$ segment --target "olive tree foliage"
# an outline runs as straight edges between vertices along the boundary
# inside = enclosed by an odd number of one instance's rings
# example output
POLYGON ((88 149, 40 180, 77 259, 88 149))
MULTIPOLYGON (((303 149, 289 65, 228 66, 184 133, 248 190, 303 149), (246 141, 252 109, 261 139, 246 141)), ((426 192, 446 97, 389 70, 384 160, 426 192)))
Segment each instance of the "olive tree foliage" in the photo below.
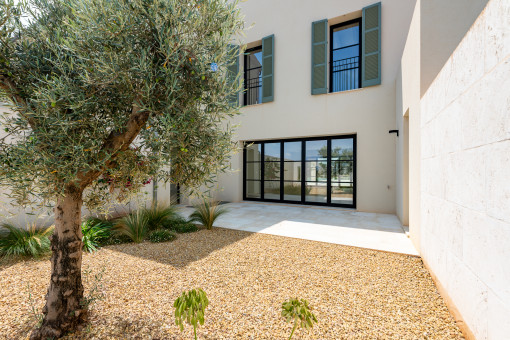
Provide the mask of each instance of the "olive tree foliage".
POLYGON ((240 90, 238 81, 231 80, 239 75, 228 74, 228 67, 234 63, 239 53, 232 43, 243 29, 243 21, 235 0, 30 0, 25 3, 16 3, 12 0, 0 0, 0 101, 8 102, 11 113, 1 115, 0 123, 5 135, 0 140, 0 185, 10 187, 12 196, 20 206, 32 204, 36 201, 53 202, 71 188, 83 192, 84 201, 90 209, 115 201, 124 201, 154 177, 193 188, 212 183, 216 173, 226 170, 229 157, 235 146, 232 140, 232 127, 224 123, 226 118, 239 112, 229 102, 229 97, 240 90))

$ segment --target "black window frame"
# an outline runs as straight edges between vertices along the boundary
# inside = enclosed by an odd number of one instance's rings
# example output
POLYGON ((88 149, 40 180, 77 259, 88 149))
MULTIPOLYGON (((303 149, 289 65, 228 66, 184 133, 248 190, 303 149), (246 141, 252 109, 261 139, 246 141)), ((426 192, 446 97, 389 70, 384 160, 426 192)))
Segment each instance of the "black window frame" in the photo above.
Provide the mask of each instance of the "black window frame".
MULTIPOLYGON (((243 96, 243 106, 247 106, 260 104, 263 102, 259 103, 247 104, 248 98, 248 83, 247 79, 248 71, 252 70, 256 68, 247 69, 248 59, 249 53, 256 51, 258 51, 262 52, 262 45, 259 45, 248 49, 244 52, 243 67, 243 89, 244 87, 243 96)), ((261 72, 262 72, 262 64, 261 62, 261 66, 256 69, 260 68, 261 72)), ((261 81, 259 86, 256 87, 262 87, 262 81, 261 81)), ((262 95, 260 98, 261 102, 262 100, 262 95)))
POLYGON ((347 26, 358 22, 359 30, 359 59, 358 82, 358 89, 362 89, 362 61, 361 63, 362 55, 362 18, 360 17, 355 19, 333 25, 330 26, 329 43, 329 70, 328 74, 329 78, 329 86, 328 93, 335 93, 348 91, 350 90, 345 90, 333 91, 333 51, 334 53, 333 44, 333 36, 334 30, 340 27, 347 26))
POLYGON ((274 139, 268 140, 256 140, 243 142, 243 200, 265 202, 305 205, 328 206, 356 209, 357 203, 357 134, 346 134, 342 135, 323 136, 304 138, 274 139), (337 139, 353 139, 353 182, 352 180, 353 193, 352 204, 331 203, 331 162, 331 141, 337 139), (305 196, 305 192, 306 178, 305 174, 306 154, 305 146, 307 141, 313 141, 316 140, 327 140, 327 148, 328 152, 327 163, 327 203, 306 201, 305 196), (284 200, 284 179, 283 172, 285 161, 283 157, 283 150, 285 142, 301 142, 301 181, 301 200, 284 200), (264 193, 265 143, 280 143, 280 199, 268 199, 264 197, 264 193), (260 194, 260 198, 247 197, 247 190, 246 186, 247 182, 247 147, 248 145, 261 143, 260 173, 259 188, 260 194))

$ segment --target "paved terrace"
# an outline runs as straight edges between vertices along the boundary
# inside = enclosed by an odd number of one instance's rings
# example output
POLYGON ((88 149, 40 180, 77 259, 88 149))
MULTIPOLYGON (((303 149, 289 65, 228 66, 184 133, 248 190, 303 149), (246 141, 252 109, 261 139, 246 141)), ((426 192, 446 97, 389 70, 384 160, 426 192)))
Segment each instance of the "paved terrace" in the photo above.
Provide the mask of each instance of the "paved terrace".
MULTIPOLYGON (((218 227, 310 240, 358 247, 412 255, 419 255, 396 216, 389 214, 368 213, 338 208, 251 202, 241 202, 222 205, 229 209, 228 213, 220 217, 214 225, 218 227)), ((192 212, 192 208, 183 205, 181 212, 186 216, 192 212)))

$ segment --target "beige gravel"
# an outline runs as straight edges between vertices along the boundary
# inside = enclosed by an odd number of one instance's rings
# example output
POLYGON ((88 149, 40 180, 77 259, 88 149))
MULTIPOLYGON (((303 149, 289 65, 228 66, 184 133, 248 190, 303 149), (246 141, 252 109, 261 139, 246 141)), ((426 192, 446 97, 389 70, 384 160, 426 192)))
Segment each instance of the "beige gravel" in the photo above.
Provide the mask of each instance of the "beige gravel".
MULTIPOLYGON (((158 244, 145 243, 110 246, 84 256, 83 264, 94 272, 106 268, 103 281, 106 297, 94 305, 90 318, 91 323, 84 332, 67 337, 73 339, 192 339, 192 328, 188 326, 182 334, 173 321, 173 302, 183 290, 199 287, 205 290, 210 300, 205 323, 198 331, 199 339, 283 339, 288 337, 292 326, 284 322, 280 315, 281 302, 291 297, 307 298, 314 309, 318 322, 311 331, 296 330, 295 339, 461 339, 462 335, 437 291, 429 274, 419 258, 325 243, 215 228, 190 234, 182 234, 175 242, 158 244)), ((44 295, 49 278, 49 260, 39 260, 5 264, 0 269, 0 338, 17 339, 26 337, 35 322, 28 303, 27 284, 30 284, 38 309, 42 308, 44 295)))

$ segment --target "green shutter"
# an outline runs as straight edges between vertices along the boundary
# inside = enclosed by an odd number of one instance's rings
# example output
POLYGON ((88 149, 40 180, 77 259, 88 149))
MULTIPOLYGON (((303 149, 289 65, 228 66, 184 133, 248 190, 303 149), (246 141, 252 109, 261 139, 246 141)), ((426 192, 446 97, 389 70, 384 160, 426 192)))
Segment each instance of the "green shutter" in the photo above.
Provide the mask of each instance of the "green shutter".
POLYGON ((372 86, 381 84, 381 2, 365 7, 362 12, 362 87, 372 86))
MULTIPOLYGON (((228 66, 227 73, 227 80, 229 84, 229 86, 234 87, 236 84, 235 83, 238 77, 239 71, 239 46, 233 45, 232 44, 231 49, 235 49, 235 62, 232 64, 228 66)), ((239 93, 235 93, 230 95, 229 99, 229 103, 234 106, 239 106, 239 93)))
POLYGON ((312 55, 311 78, 311 91, 312 95, 322 94, 327 93, 327 39, 328 23, 327 18, 323 20, 317 21, 312 23, 312 55))
POLYGON ((274 100, 274 35, 270 35, 262 39, 262 103, 270 102, 274 100))

